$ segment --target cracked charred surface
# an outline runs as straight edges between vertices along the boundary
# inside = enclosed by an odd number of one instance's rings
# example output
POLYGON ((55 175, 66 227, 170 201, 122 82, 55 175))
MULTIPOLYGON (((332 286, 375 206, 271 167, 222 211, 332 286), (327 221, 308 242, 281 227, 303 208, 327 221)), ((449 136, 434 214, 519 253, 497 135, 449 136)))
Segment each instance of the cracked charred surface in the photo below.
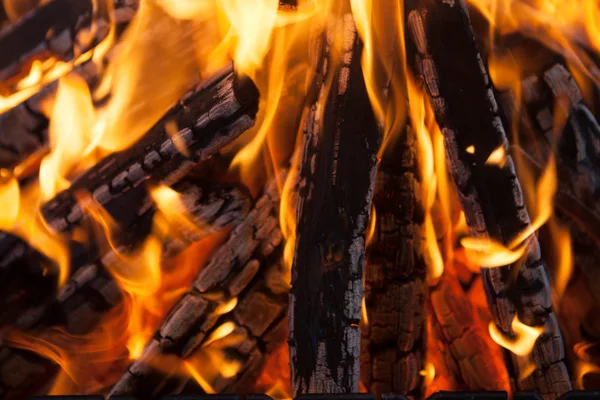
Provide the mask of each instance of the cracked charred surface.
MULTIPOLYGON (((118 284, 106 268, 107 263, 116 262, 114 254, 106 254, 93 262, 79 267, 70 279, 54 298, 35 305, 21 312, 15 322, 17 328, 43 336, 46 329, 59 327, 70 335, 81 335, 90 332, 108 312, 122 303, 123 296, 118 284)), ((163 255, 165 259, 174 256, 192 243, 200 240, 207 235, 228 226, 237 226, 244 218, 250 209, 250 200, 246 192, 235 187, 225 187, 211 184, 203 185, 185 180, 173 187, 181 193, 187 212, 193 217, 193 221, 203 231, 188 231, 178 227, 179 231, 175 237, 167 239, 163 244, 163 255)), ((57 372, 57 366, 51 361, 26 351, 4 345, 0 350, 0 397, 8 399, 19 399, 49 383, 57 372)), ((148 205, 135 223, 127 228, 128 246, 141 242, 153 220, 155 208, 148 205)))
POLYGON ((442 344, 439 348, 446 367, 451 372, 457 383, 467 390, 474 391, 510 391, 508 375, 503 362, 501 350, 490 338, 487 329, 479 319, 476 311, 460 284, 455 274, 450 268, 446 268, 441 279, 430 291, 430 306, 433 313, 433 328, 436 332, 435 337, 441 340, 442 344))
POLYGON ((179 102, 170 111, 130 148, 107 156, 79 178, 66 190, 61 192, 42 206, 42 214, 53 229, 60 232, 68 231, 82 220, 83 214, 76 202, 74 193, 80 190, 85 190, 92 194, 93 198, 110 211, 114 207, 123 208, 122 195, 150 180, 170 185, 184 177, 197 163, 207 160, 253 125, 258 108, 258 89, 248 77, 237 77, 232 64, 230 64, 184 95, 179 102), (178 151, 166 130, 165 124, 173 120, 180 131, 176 134, 189 151, 190 156, 186 157, 178 151))
POLYGON ((375 232, 367 250, 367 264, 365 272, 365 301, 368 323, 361 323, 362 330, 361 353, 361 379, 369 391, 377 394, 394 392, 419 397, 423 377, 420 373, 424 366, 425 338, 424 334, 426 287, 425 280, 426 268, 421 239, 424 217, 422 207, 416 195, 420 184, 417 169, 416 138, 409 125, 390 145, 378 166, 373 203, 376 211, 375 232))
MULTIPOLYGON (((201 162, 204 163, 253 124, 258 105, 258 90, 248 78, 237 79, 231 63, 188 93, 143 137, 129 149, 109 155, 75 181, 69 189, 59 193, 42 207, 42 213, 52 228, 59 232, 70 231, 86 220, 83 211, 76 201, 74 193, 81 190, 91 193, 93 198, 105 208, 120 225, 126 227, 135 222, 139 216, 136 212, 131 212, 131 204, 140 204, 146 195, 145 183, 151 181, 169 185, 176 183, 201 162), (190 159, 178 152, 165 129, 166 121, 177 121, 180 130, 177 134, 190 151, 190 159)), ((14 271, 18 274, 19 266, 32 254, 37 255, 22 241, 15 251, 0 256, 0 275, 6 276, 14 271)), ((15 240, 9 235, 0 236, 0 251, 15 240)), ((0 117, 0 129, 5 127, 0 117)), ((44 268, 34 268, 35 272, 44 268)))
POLYGON ((375 180, 377 154, 380 143, 380 133, 369 102, 363 78, 360 58, 362 47, 348 5, 340 17, 333 19, 318 45, 317 71, 314 82, 312 102, 308 107, 303 134, 304 143, 299 184, 296 237, 290 298, 289 341, 293 395, 312 393, 342 393, 357 392, 359 387, 360 319, 361 313, 363 266, 365 262, 365 229, 368 224, 375 180), (328 54, 334 38, 341 39, 342 55, 339 63, 332 62, 328 54))
MULTIPOLYGON (((132 363, 112 389, 111 395, 130 395, 150 399, 182 390, 188 379, 155 370, 162 357, 175 356, 181 363, 203 352, 203 347, 216 328, 227 322, 235 324, 231 335, 241 335, 240 340, 233 341, 224 351, 225 360, 240 363, 241 367, 235 375, 226 377, 219 374, 210 385, 215 392, 231 392, 247 390, 257 379, 267 355, 285 340, 285 317, 289 284, 285 280, 286 274, 281 263, 281 247, 282 235, 278 224, 279 194, 274 178, 248 215, 232 232, 226 242, 218 248, 207 265, 198 273, 192 286, 172 309, 152 339, 147 344, 141 357, 132 363), (237 296, 237 306, 230 312, 223 315, 220 308, 237 296)), ((215 371, 219 371, 219 366, 214 366, 215 371)))
MULTIPOLYGON (((523 108, 518 122, 519 130, 519 145, 510 147, 515 158, 520 157, 521 161, 539 176, 543 172, 546 162, 552 153, 556 156, 558 186, 555 198, 555 213, 559 221, 569 226, 575 266, 587 277, 586 283, 590 288, 596 299, 600 301, 600 271, 597 267, 597 261, 600 257, 598 246, 600 242, 600 203, 597 198, 600 191, 600 127, 594 116, 583 102, 583 97, 574 79, 564 66, 557 64, 537 75, 533 75, 522 80, 521 85, 523 108), (565 126, 556 126, 555 120, 565 126)), ((517 117, 517 100, 511 90, 501 94, 499 98, 506 120, 511 121, 517 117)), ((516 135, 509 130, 509 135, 516 135)))
MULTIPOLYGON (((509 149, 489 78, 475 43, 466 6, 462 0, 449 1, 429 0, 408 14, 408 25, 416 53, 416 64, 426 86, 439 125, 443 132, 449 169, 456 185, 471 235, 477 237, 491 237, 507 244, 531 224, 512 159, 509 155, 505 167, 486 166, 485 162, 493 151, 499 147, 509 149), (472 155, 465 150, 474 145, 475 151, 472 155)), ((543 326, 547 330, 538 338, 531 355, 536 369, 526 379, 520 379, 522 360, 506 350, 505 359, 510 374, 518 390, 534 390, 547 399, 554 399, 571 389, 570 378, 563 360, 564 350, 562 338, 552 308, 550 286, 545 264, 540 255, 539 245, 535 236, 528 238, 528 250, 524 264, 482 269, 482 275, 490 309, 495 323, 499 330, 508 336, 513 334, 511 324, 516 314, 523 323, 532 326, 543 326), (519 268, 516 281, 512 283, 510 276, 512 268, 519 268)))

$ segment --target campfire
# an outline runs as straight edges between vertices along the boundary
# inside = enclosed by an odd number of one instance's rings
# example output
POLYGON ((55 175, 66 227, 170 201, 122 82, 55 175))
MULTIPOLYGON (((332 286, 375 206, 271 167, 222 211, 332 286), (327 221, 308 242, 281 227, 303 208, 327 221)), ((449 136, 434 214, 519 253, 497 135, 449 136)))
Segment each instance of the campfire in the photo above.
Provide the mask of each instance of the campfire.
POLYGON ((26 399, 33 395, 97 395, 155 399, 174 394, 264 393, 277 400, 318 393, 397 393, 419 400, 439 391, 535 392, 545 399, 555 399, 572 390, 600 390, 600 124, 600 3, 588 0, 2 0, 0 18, 0 399, 26 399))

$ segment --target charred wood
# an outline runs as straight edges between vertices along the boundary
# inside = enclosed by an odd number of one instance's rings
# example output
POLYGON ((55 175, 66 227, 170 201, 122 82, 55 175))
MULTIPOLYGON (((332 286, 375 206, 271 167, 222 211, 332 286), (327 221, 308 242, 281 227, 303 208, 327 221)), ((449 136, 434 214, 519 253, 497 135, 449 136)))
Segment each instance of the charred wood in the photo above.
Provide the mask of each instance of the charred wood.
MULTIPOLYGON (((518 146, 513 146, 514 157, 521 157, 526 166, 532 168, 537 175, 541 174, 549 157, 554 154, 557 166, 558 189, 555 198, 555 214, 561 222, 569 225, 575 264, 587 278, 586 282, 594 294, 600 293, 600 272, 597 267, 597 261, 600 257, 598 246, 600 242, 600 203, 597 198, 600 191, 600 126, 591 112, 583 102, 583 97, 573 77, 562 65, 557 64, 540 74, 531 76, 523 80, 521 86, 522 107, 518 106, 514 93, 506 92, 499 97, 506 119, 513 121, 520 109, 518 125, 519 131, 527 133, 519 135, 518 146), (556 121, 563 122, 565 126, 556 126, 556 121)), ((508 135, 516 135, 510 130, 508 135)))
POLYGON ((378 167, 373 204, 376 211, 375 232, 367 250, 367 264, 365 272, 365 303, 368 322, 362 321, 361 360, 361 379, 369 391, 376 394, 396 392, 419 397, 423 377, 420 372, 424 367, 426 286, 425 282, 426 268, 421 241, 421 232, 424 217, 422 207, 416 194, 420 185, 417 168, 415 136, 408 126, 390 145, 378 167))
MULTIPOLYGON (((44 336, 44 330, 50 327, 62 327, 68 334, 77 335, 85 334, 95 327, 104 315, 122 302, 122 293, 117 283, 107 269, 111 264, 119 262, 114 253, 109 252, 93 262, 78 268, 67 283, 51 301, 38 304, 20 313, 15 323, 15 327, 44 336)), ((192 243, 200 240, 207 235, 225 227, 238 225, 246 216, 251 205, 247 193, 235 187, 228 187, 217 185, 201 185, 185 180, 174 186, 175 190, 179 191, 187 212, 199 229, 191 231, 181 227, 172 237, 166 238, 163 244, 163 258, 168 259, 176 254, 192 243)), ((57 369, 53 362, 37 355, 18 349, 5 346, 0 349, 0 353, 5 361, 0 361, 0 392, 9 399, 24 396, 28 390, 35 390, 53 377, 57 369), (23 366, 16 368, 9 367, 13 362, 23 366), (36 382, 36 386, 31 388, 31 382, 36 382)), ((137 237, 138 244, 141 240, 137 235, 141 232, 147 233, 156 211, 154 207, 147 206, 137 222, 128 228, 128 235, 137 237)), ((132 245, 133 241, 129 241, 128 246, 132 245)))
POLYGON ((453 271, 446 269, 442 278, 430 291, 430 302, 433 313, 433 327, 437 331, 436 335, 442 342, 441 350, 446 368, 450 370, 457 383, 463 386, 462 388, 471 391, 478 391, 482 390, 491 391, 510 391, 509 381, 500 349, 490 338, 486 328, 477 317, 477 313, 467 297, 453 271))
MULTIPOLYGON (((18 82, 29 74, 34 62, 42 62, 52 60, 60 62, 73 62, 81 55, 93 49, 109 32, 111 23, 110 10, 106 10, 103 4, 98 8, 92 0, 53 0, 35 8, 17 20, 0 31, 0 52, 3 56, 0 61, 0 95, 7 97, 19 91, 18 82)), ((124 20, 129 20, 137 8, 138 0, 114 0, 114 22, 118 23, 124 20)))
MULTIPOLYGON (((280 247, 282 236, 278 223, 279 193, 274 179, 267 187, 263 196, 258 199, 253 209, 231 233, 228 240, 213 254, 210 261, 197 275, 191 288, 172 309, 145 349, 141 357, 132 363, 111 391, 111 395, 131 395, 149 399, 180 390, 188 379, 174 372, 156 371, 161 359, 173 355, 180 366, 189 360, 202 356, 213 332, 225 323, 234 325, 231 335, 240 335, 239 339, 222 349, 224 361, 239 363, 240 367, 234 375, 216 374, 207 382, 214 392, 242 391, 249 388, 260 372, 260 367, 266 360, 266 355, 275 349, 285 338, 285 318, 288 284, 285 280, 286 275, 280 262, 280 247), (223 306, 237 298, 237 304, 233 310, 223 311, 223 306)), ((203 365, 203 370, 210 370, 210 365, 203 365)), ((219 371, 221 366, 213 366, 214 371, 219 371)))
POLYGON ((210 78, 185 94, 177 104, 135 144, 126 150, 109 155, 80 177, 66 190, 57 194, 54 198, 42 206, 42 213, 52 228, 59 232, 68 231, 82 220, 83 214, 75 198, 75 192, 84 190, 92 194, 93 198, 108 210, 121 208, 125 205, 119 202, 127 199, 123 194, 150 180, 168 185, 175 183, 189 172, 195 164, 207 160, 253 125, 258 107, 258 90, 249 78, 236 76, 233 64, 229 64, 210 78), (177 134, 178 138, 187 148, 189 156, 181 154, 166 131, 166 122, 175 122, 179 130, 177 134))
MULTIPOLYGON (((37 172, 37 167, 31 168, 31 171, 24 170, 28 157, 35 158, 36 153, 40 155, 33 163, 39 163, 41 156, 46 154, 48 142, 48 128, 49 122, 47 117, 42 110, 42 102, 48 99, 56 93, 58 83, 56 81, 44 87, 24 102, 0 115, 0 169, 14 170, 19 164, 21 171, 15 172, 20 180, 25 179, 37 172)), ((88 62, 76 67, 75 71, 92 85, 98 78, 96 68, 92 62, 88 62)))
POLYGON ((359 387, 360 321, 361 313, 363 265, 365 261, 365 228, 368 223, 375 180, 377 152, 380 144, 380 134, 367 96, 360 61, 362 46, 349 11, 346 11, 328 26, 329 33, 321 38, 322 49, 314 82, 314 97, 309 106, 304 126, 304 146, 301 161, 298 200, 295 250, 290 298, 290 353, 293 394, 312 393, 344 393, 357 392, 359 387), (329 58, 328 50, 336 36, 335 31, 341 32, 342 54, 339 64, 329 58), (330 78, 331 88, 326 84, 330 78))
MULTIPOLYGON (((146 194, 144 182, 151 178, 170 184, 181 178, 193 168, 194 162, 206 160, 253 123, 258 95, 252 82, 236 79, 231 65, 218 73, 211 79, 190 92, 172 111, 132 148, 109 156, 89 171, 68 190, 59 194, 44 207, 54 228, 65 230, 69 229, 85 220, 83 211, 74 198, 74 191, 88 189, 95 200, 105 208, 124 230, 138 221, 141 212, 146 210, 132 210, 131 204, 143 205, 146 194), (176 120, 182 128, 178 133, 188 146, 193 157, 187 158, 178 152, 164 129, 164 121, 176 120), (65 219, 52 219, 57 216, 67 214, 65 219)), ((23 277, 21 265, 32 255, 38 260, 35 250, 28 250, 10 254, 3 260, 2 277, 14 274, 23 277)), ((18 287, 3 293, 10 301, 16 293, 26 294, 15 299, 22 303, 31 300, 30 294, 36 296, 41 293, 31 284, 42 279, 38 277, 31 282, 26 282, 25 287, 36 289, 24 292, 18 287)), ((76 267, 94 261, 94 256, 88 256, 89 248, 81 249, 74 247, 71 264, 76 267)), ((31 270, 35 276, 42 274, 44 266, 39 263, 28 263, 27 271, 31 270)), ((14 312, 20 312, 21 307, 13 307, 14 312)), ((2 279, 3 285, 12 282, 2 279)), ((10 318, 9 312, 5 317, 10 318)))
MULTIPOLYGON (((426 86, 439 125, 443 132, 449 169, 456 185, 471 235, 478 237, 491 237, 507 245, 531 223, 524 201, 521 186, 516 174, 512 158, 508 155, 505 166, 485 165, 492 152, 500 147, 507 151, 508 145, 489 78, 475 43, 464 1, 460 0, 450 2, 437 0, 428 2, 409 12, 408 23, 416 54, 416 64, 426 86), (466 151, 469 146, 475 147, 473 154, 466 151)), ((547 399, 556 398, 571 389, 570 379, 564 361, 564 346, 552 307, 550 286, 545 263, 541 258, 537 239, 534 235, 528 239, 526 259, 520 264, 482 270, 488 301, 496 326, 509 337, 513 334, 511 324, 516 315, 522 323, 532 326, 542 326, 547 330, 538 338, 531 355, 536 370, 524 379, 520 378, 522 361, 507 351, 505 356, 510 375, 518 390, 535 390, 547 399), (510 278, 511 271, 517 276, 513 283, 510 278)))

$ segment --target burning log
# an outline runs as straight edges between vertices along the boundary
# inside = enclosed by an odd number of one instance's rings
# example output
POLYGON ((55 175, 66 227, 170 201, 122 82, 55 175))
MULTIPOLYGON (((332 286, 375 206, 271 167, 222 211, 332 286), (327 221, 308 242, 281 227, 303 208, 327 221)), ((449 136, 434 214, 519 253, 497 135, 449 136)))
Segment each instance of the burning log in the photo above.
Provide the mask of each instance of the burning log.
POLYGON ((347 11, 328 28, 330 34, 321 37, 323 49, 314 82, 314 98, 308 109, 304 129, 304 146, 301 164, 298 198, 296 239, 290 302, 290 352, 292 383, 294 395, 304 393, 340 393, 357 392, 359 387, 360 321, 361 313, 363 264, 365 259, 365 241, 364 232, 369 219, 380 139, 380 132, 371 109, 364 82, 360 59, 362 44, 358 37, 351 14, 347 11), (341 65, 331 65, 327 50, 332 44, 336 31, 343 31, 341 65), (325 87, 328 77, 332 77, 330 88, 325 87))
MULTIPOLYGON (((521 131, 530 133, 519 138, 519 146, 513 146, 514 157, 519 157, 540 176, 545 162, 553 153, 556 159, 558 187, 555 202, 556 214, 560 221, 569 225, 573 249, 574 263, 587 277, 586 283, 600 301, 600 272, 596 266, 599 257, 598 246, 600 242, 600 204, 597 199, 597 194, 600 189, 599 181, 600 175, 598 149, 600 149, 600 128, 595 118, 583 102, 583 97, 572 76, 562 65, 558 64, 545 71, 541 76, 532 76, 523 80, 521 84, 522 99, 525 109, 520 114, 519 126, 521 131), (564 118, 564 127, 555 127, 556 112, 552 105, 556 106, 564 118)), ((515 118, 517 105, 513 92, 505 92, 499 98, 507 119, 511 120, 515 118)))
MULTIPOLYGON (((27 158, 36 154, 45 155, 47 151, 49 119, 43 114, 41 107, 42 102, 54 95, 59 82, 55 81, 44 87, 24 102, 0 115, 0 168, 13 170, 21 163, 21 170, 14 171, 20 180, 27 177, 32 173, 37 172, 37 168, 32 168, 33 171, 22 170, 27 167, 26 162, 27 158)), ((77 67, 76 71, 89 83, 94 83, 98 76, 94 63, 88 62, 77 67)), ((39 162, 42 157, 37 157, 39 162)))
POLYGON ((465 385, 464 389, 475 391, 483 390, 490 391, 510 391, 508 376, 502 361, 502 355, 497 346, 492 341, 483 325, 476 316, 476 312, 459 283, 457 278, 451 269, 446 268, 441 280, 431 289, 430 302, 434 317, 433 325, 437 332, 436 337, 442 340, 444 347, 442 351, 445 365, 452 373, 457 382, 465 385))
MULTIPOLYGON (((122 294, 118 285, 109 272, 106 267, 119 261, 113 253, 108 253, 93 262, 77 269, 69 281, 52 301, 37 305, 20 314, 15 324, 19 328, 42 333, 49 327, 62 326, 67 333, 75 335, 85 334, 95 327, 103 315, 121 303, 122 294)), ((199 230, 186 231, 184 226, 178 227, 178 234, 164 243, 163 258, 168 259, 188 246, 209 234, 228 226, 237 226, 247 214, 250 207, 248 195, 239 189, 213 185, 204 186, 185 180, 173 187, 180 193, 183 204, 199 230)), ((18 398, 28 391, 39 389, 44 383, 52 379, 57 370, 56 365, 51 361, 25 351, 4 346, 0 350, 0 393, 9 398, 18 398), (37 387, 30 387, 32 382, 37 382, 37 387)), ((147 232, 155 214, 156 208, 146 206, 146 211, 142 213, 134 225, 127 229, 128 236, 137 236, 142 232, 147 232)), ((135 241, 140 242, 139 236, 135 241)))
MULTIPOLYGON (((75 63, 79 57, 92 49, 109 34, 110 26, 109 10, 103 10, 103 4, 96 10, 95 2, 91 0, 53 0, 33 9, 15 23, 4 28, 0 33, 0 52, 3 56, 0 62, 0 95, 7 97, 31 86, 23 83, 22 79, 31 74, 40 75, 38 82, 33 82, 33 85, 39 83, 46 71, 43 63, 51 62, 75 63)), ((137 7, 138 0, 114 0, 115 23, 124 20, 129 20, 137 7)), ((62 74, 55 71, 50 74, 55 79, 62 74)), ((69 69, 60 68, 66 73, 69 69)))
POLYGON ((362 323, 361 379, 369 391, 376 394, 396 392, 418 397, 421 389, 425 339, 424 334, 426 286, 425 282, 426 268, 421 241, 423 218, 422 207, 416 195, 420 183, 417 168, 415 138, 412 128, 408 127, 386 150, 386 155, 379 164, 373 201, 376 221, 372 242, 368 246, 365 279, 365 303, 368 319, 362 323))
MULTIPOLYGON (((141 204, 146 194, 143 183, 149 179, 159 180, 166 184, 171 184, 184 176, 198 162, 207 159, 253 124, 258 102, 256 88, 249 79, 235 77, 231 64, 209 80, 184 96, 180 104, 176 106, 137 143, 130 149, 110 155, 76 181, 70 189, 59 194, 42 209, 52 226, 59 230, 66 230, 79 223, 84 216, 80 206, 75 202, 74 193, 79 190, 89 190, 97 202, 104 206, 122 227, 126 228, 137 221, 139 215, 131 209, 131 204, 141 204), (165 131, 164 125, 168 121, 175 121, 181 129, 177 135, 187 146, 191 155, 189 158, 179 153, 165 131)), ((21 254, 13 254, 5 260, 1 273, 3 277, 15 273, 21 275, 21 266, 32 250, 21 254)), ((32 298, 13 297, 23 289, 18 287, 3 293, 7 300, 28 301, 32 298)), ((29 265, 37 279, 26 283, 27 287, 43 278, 39 276, 45 268, 37 263, 29 265)), ((23 294, 38 296, 40 287, 23 294)), ((13 313, 7 313, 6 317, 9 321, 13 313)), ((13 307, 16 313, 20 311, 21 307, 13 307)), ((83 262, 88 262, 91 258, 85 257, 83 262)))
MULTIPOLYGON (((278 224, 279 195, 275 180, 272 180, 249 214, 234 230, 227 241, 216 251, 207 265, 198 273, 192 286, 173 308, 145 349, 141 357, 132 363, 112 390, 110 395, 132 395, 142 398, 159 398, 167 388, 173 389, 173 381, 179 382, 175 391, 179 391, 187 379, 173 371, 167 371, 166 376, 157 374, 156 369, 162 360, 171 355, 179 360, 178 365, 185 365, 210 345, 218 331, 219 327, 228 326, 228 333, 239 338, 223 350, 224 363, 238 363, 239 367, 233 375, 218 374, 203 385, 202 390, 219 392, 242 390, 248 387, 257 377, 266 355, 277 347, 285 338, 285 317, 288 285, 285 272, 280 263, 280 245, 282 237, 278 224)), ((208 370, 209 365, 202 365, 203 370, 208 370)), ((215 371, 220 371, 220 366, 214 366, 215 371)))
MULTIPOLYGON (((556 202, 558 207, 569 216, 600 243, 600 224, 599 220, 600 206, 596 194, 600 189, 598 181, 600 160, 596 149, 600 148, 600 126, 593 115, 583 102, 583 97, 574 79, 562 65, 556 64, 539 76, 532 76, 523 80, 521 86, 522 98, 525 108, 520 114, 520 125, 530 136, 519 137, 519 145, 523 150, 521 154, 529 156, 524 161, 531 161, 536 169, 541 169, 553 151, 553 143, 556 143, 557 175, 559 186, 556 202), (554 122, 557 118, 553 105, 559 108, 565 123, 564 127, 557 127, 554 122), (579 207, 572 207, 575 200, 579 207)), ((516 100, 512 91, 501 94, 500 100, 506 119, 513 120, 517 107, 516 100)))
MULTIPOLYGON (((475 43, 465 5, 462 0, 448 2, 435 0, 428 2, 409 12, 408 22, 415 48, 418 69, 424 80, 439 124, 445 137, 445 144, 449 167, 458 190, 462 206, 472 236, 483 238, 491 237, 506 245, 531 224, 524 202, 521 188, 511 156, 507 156, 505 166, 485 165, 491 153, 498 149, 506 151, 508 146, 488 76, 475 43)), ((571 389, 569 375, 563 361, 564 351, 561 335, 552 308, 549 282, 544 261, 540 257, 537 239, 534 235, 528 239, 525 264, 517 264, 496 268, 484 268, 482 272, 490 308, 497 328, 507 337, 513 337, 512 323, 515 317, 528 326, 544 327, 545 332, 537 338, 532 350, 533 373, 523 366, 529 359, 507 352, 506 359, 510 376, 515 379, 518 390, 535 390, 547 399, 556 398, 571 389), (517 277, 515 282, 510 281, 511 272, 517 277)))
POLYGON ((195 164, 208 159, 254 124, 258 106, 258 89, 248 77, 236 77, 232 64, 229 64, 206 81, 184 95, 179 103, 175 106, 136 143, 126 150, 112 154, 102 160, 78 179, 66 190, 57 194, 54 198, 42 206, 42 213, 52 228, 60 232, 68 230, 81 221, 83 213, 74 196, 77 191, 84 190, 92 193, 93 198, 108 210, 124 207, 119 200, 126 191, 139 186, 150 179, 169 186, 187 174, 195 164), (165 126, 168 122, 174 122, 178 128, 177 137, 170 138, 165 126), (185 145, 189 155, 185 157, 177 148, 174 142, 179 142, 185 145))

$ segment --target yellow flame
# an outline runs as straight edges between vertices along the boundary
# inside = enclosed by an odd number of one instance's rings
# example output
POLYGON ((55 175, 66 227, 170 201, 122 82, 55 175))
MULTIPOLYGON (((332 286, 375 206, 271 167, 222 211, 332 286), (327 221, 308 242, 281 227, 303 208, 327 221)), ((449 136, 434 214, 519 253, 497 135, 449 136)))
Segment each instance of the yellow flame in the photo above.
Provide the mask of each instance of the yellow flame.
POLYGON ((280 381, 277 381, 272 387, 267 390, 265 394, 274 400, 292 400, 293 397, 291 395, 288 391, 284 384, 280 381))
POLYGON ((474 154, 475 152, 475 146, 473 145, 468 146, 465 150, 466 152, 470 154, 474 154))
POLYGON ((427 260, 428 272, 428 280, 435 281, 441 277, 444 269, 443 261, 438 244, 431 211, 436 198, 437 183, 437 179, 434 167, 434 158, 433 147, 430 134, 425 125, 425 100, 422 93, 411 78, 408 81, 408 91, 410 108, 411 126, 415 133, 416 137, 418 152, 418 162, 420 174, 420 186, 421 192, 420 197, 425 215, 423 227, 424 253, 427 260))
POLYGON ((227 336, 233 332, 235 328, 235 324, 230 321, 224 323, 215 329, 212 334, 208 337, 204 344, 205 348, 214 342, 215 342, 227 336))
POLYGON ((363 295, 362 302, 361 310, 362 316, 362 320, 361 322, 366 326, 370 325, 369 324, 369 322, 367 310, 365 297, 363 295))
POLYGON ((375 234, 376 224, 376 209, 374 205, 373 204, 372 208, 370 220, 366 235, 366 246, 369 246, 373 239, 375 234))
POLYGON ((0 202, 3 206, 0 212, 0 229, 7 230, 11 229, 17 220, 19 215, 20 203, 20 189, 18 181, 9 171, 2 169, 0 172, 0 202))
POLYGON ((554 0, 468 0, 469 3, 476 7, 490 23, 492 47, 496 36, 502 36, 517 32, 536 39, 551 49, 558 52, 589 77, 597 83, 599 78, 593 62, 585 53, 585 48, 590 48, 597 52, 600 50, 600 41, 598 34, 600 27, 600 23, 596 17, 599 6, 597 0, 576 0, 565 2, 554 0))
POLYGON ((555 277, 555 287, 556 295, 553 296, 555 301, 561 300, 566 290, 574 269, 573 260, 573 253, 569 229, 565 226, 559 225, 553 217, 549 222, 549 227, 553 244, 553 249, 557 254, 556 258, 555 277))
POLYGON ((518 260, 525 254, 529 237, 535 233, 540 227, 546 223, 553 213, 553 199, 557 189, 556 174, 556 167, 554 156, 550 156, 547 166, 539 180, 535 190, 537 203, 535 209, 536 213, 535 217, 529 226, 525 229, 517 234, 507 246, 494 239, 488 238, 482 238, 466 237, 461 239, 461 243, 466 250, 465 254, 470 262, 481 267, 498 267, 511 264, 518 260))
POLYGON ((517 316, 515 316, 512 322, 512 329, 514 332, 514 336, 508 337, 499 330, 493 322, 489 324, 489 334, 496 343, 517 355, 522 356, 526 356, 530 354, 538 338, 544 331, 544 327, 531 327, 519 321, 517 316))
POLYGON ((434 364, 430 362, 426 363, 426 364, 424 369, 420 371, 420 375, 424 377, 424 381, 423 383, 425 387, 428 387, 433 381, 435 377, 436 373, 434 364))
POLYGON ((501 168, 506 164, 507 158, 505 147, 501 145, 492 152, 488 158, 485 163, 487 165, 493 165, 497 166, 501 168))
POLYGON ((574 374, 576 378, 576 385, 578 390, 584 390, 585 388, 583 380, 586 375, 591 373, 600 374, 600 366, 593 362, 590 353, 591 348, 598 345, 598 343, 579 342, 574 345, 573 349, 577 357, 574 374))
POLYGON ((148 192, 156 207, 159 212, 154 219, 155 228, 163 235, 171 234, 176 235, 183 232, 188 232, 196 234, 200 237, 210 232, 211 228, 204 221, 200 221, 189 213, 181 193, 179 193, 173 189, 165 185, 160 185, 155 187, 149 187, 148 192))
POLYGON ((216 392, 214 388, 210 385, 200 372, 194 365, 187 361, 183 361, 185 367, 190 374, 202 388, 207 394, 215 394, 216 392))
POLYGON ((226 314, 232 311, 236 307, 238 302, 238 298, 237 297, 233 297, 226 302, 222 304, 219 305, 215 311, 216 314, 221 315, 226 314))
POLYGON ((526 248, 524 243, 515 249, 511 249, 499 242, 490 238, 463 237, 460 242, 465 250, 465 254, 468 260, 475 265, 491 268, 492 267, 498 267, 514 263, 522 257, 526 248))
POLYGON ((175 121, 168 121, 165 125, 165 130, 166 132, 172 140, 174 145, 179 152, 187 157, 190 155, 189 150, 187 149, 184 141, 179 134, 179 130, 175 121))
POLYGON ((85 162, 85 166, 89 166, 91 162, 96 161, 92 158, 85 161, 84 154, 90 143, 86 133, 91 130, 94 118, 94 110, 91 100, 91 96, 86 82, 79 75, 72 74, 64 77, 60 80, 49 126, 49 139, 51 151, 42 161, 40 167, 40 185, 44 200, 50 199, 59 191, 66 189, 70 184, 67 177, 85 162))

